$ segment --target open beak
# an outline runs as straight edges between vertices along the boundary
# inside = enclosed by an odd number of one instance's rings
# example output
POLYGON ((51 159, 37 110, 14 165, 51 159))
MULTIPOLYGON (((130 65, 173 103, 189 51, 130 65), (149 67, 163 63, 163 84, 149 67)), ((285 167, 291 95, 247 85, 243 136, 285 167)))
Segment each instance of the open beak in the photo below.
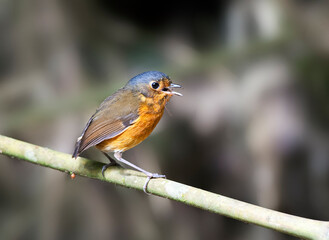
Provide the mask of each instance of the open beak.
POLYGON ((169 87, 167 88, 170 90, 170 94, 179 96, 183 96, 184 95, 178 92, 173 91, 174 88, 182 88, 182 86, 177 84, 171 83, 169 87))

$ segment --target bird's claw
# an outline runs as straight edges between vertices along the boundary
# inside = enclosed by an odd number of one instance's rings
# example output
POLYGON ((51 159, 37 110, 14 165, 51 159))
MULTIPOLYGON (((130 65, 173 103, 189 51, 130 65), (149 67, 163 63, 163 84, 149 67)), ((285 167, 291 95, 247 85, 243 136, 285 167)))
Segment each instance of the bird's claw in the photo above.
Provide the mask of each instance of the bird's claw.
POLYGON ((101 170, 103 177, 105 177, 104 174, 106 170, 108 167, 118 165, 114 162, 111 162, 107 164, 102 167, 102 172, 101 170))
POLYGON ((147 175, 147 177, 146 181, 143 187, 143 190, 146 194, 151 195, 151 194, 147 192, 147 188, 149 181, 153 178, 166 178, 166 176, 164 175, 159 174, 155 173, 151 173, 153 174, 147 175))

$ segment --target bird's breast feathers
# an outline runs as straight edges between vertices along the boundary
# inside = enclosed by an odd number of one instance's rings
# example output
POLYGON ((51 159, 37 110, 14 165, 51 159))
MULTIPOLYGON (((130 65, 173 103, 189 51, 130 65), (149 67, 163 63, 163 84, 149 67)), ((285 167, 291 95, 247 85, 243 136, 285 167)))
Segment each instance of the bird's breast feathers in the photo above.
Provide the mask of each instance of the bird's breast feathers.
POLYGON ((161 98, 153 97, 146 97, 141 94, 139 97, 140 102, 139 107, 138 113, 139 117, 123 132, 114 138, 108 139, 104 141, 97 145, 99 149, 106 152, 119 151, 125 151, 137 145, 148 137, 156 126, 160 120, 164 112, 165 105, 169 99, 162 96, 161 98))

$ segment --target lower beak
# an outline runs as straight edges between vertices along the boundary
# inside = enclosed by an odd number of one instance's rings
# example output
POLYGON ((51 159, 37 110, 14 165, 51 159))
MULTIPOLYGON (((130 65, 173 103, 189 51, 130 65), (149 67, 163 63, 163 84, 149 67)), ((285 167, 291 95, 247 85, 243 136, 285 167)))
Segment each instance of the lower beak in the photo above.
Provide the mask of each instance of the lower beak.
POLYGON ((172 95, 182 96, 184 95, 178 92, 172 91, 173 88, 182 88, 182 86, 177 84, 171 83, 169 87, 170 91, 172 95))

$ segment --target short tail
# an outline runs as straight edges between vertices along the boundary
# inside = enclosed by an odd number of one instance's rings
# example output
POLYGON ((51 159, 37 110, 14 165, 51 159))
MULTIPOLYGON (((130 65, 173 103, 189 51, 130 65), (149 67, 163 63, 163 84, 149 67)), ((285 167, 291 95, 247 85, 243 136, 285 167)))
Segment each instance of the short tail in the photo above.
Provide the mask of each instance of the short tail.
POLYGON ((81 153, 80 149, 81 141, 82 137, 80 137, 76 140, 78 141, 76 142, 74 151, 72 155, 73 156, 71 157, 76 159, 79 155, 81 153))
POLYGON ((81 136, 78 138, 76 142, 74 151, 72 155, 73 156, 71 157, 76 159, 79 155, 80 153, 86 149, 85 146, 82 150, 81 147, 82 140, 83 138, 85 133, 92 121, 94 117, 97 112, 97 110, 91 117, 88 121, 83 131, 81 136))

